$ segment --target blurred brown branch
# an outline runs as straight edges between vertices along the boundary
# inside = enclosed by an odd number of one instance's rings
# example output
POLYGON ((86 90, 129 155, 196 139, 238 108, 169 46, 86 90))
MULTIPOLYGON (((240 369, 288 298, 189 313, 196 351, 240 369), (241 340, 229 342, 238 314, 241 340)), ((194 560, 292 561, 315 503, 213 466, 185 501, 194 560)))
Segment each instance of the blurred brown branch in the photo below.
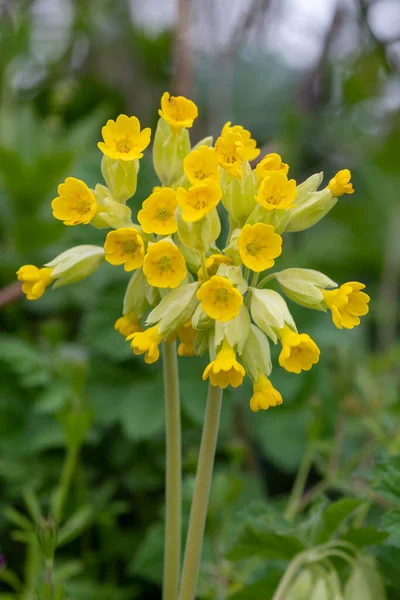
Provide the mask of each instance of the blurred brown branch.
POLYGON ((20 282, 16 281, 0 290, 0 308, 1 308, 14 301, 18 299, 22 294, 22 285, 20 282))
POLYGON ((178 0, 178 10, 175 33, 174 64, 174 75, 173 80, 172 93, 176 95, 182 95, 190 97, 192 94, 192 60, 189 36, 190 32, 190 18, 192 6, 192 0, 178 0))

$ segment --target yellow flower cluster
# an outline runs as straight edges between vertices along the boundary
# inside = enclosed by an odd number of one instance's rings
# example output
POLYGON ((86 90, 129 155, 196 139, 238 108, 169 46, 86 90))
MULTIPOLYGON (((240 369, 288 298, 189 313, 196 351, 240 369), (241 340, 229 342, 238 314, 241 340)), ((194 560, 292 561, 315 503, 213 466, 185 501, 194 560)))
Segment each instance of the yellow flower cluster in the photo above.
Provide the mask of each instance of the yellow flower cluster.
POLYGON ((182 96, 175 97, 166 92, 161 99, 160 118, 155 135, 153 153, 154 166, 161 182, 143 202, 135 222, 126 203, 136 190, 139 161, 150 142, 150 128, 141 129, 138 118, 121 115, 114 121, 110 119, 102 130, 103 141, 97 145, 103 154, 102 173, 107 185, 98 184, 93 191, 82 181, 69 176, 58 188, 58 195, 52 202, 53 216, 69 226, 89 223, 98 228, 109 228, 103 247, 85 246, 70 249, 42 268, 31 265, 22 266, 16 274, 29 301, 39 298, 54 280, 59 285, 82 279, 98 268, 103 260, 132 273, 125 296, 123 313, 114 326, 130 343, 133 352, 150 364, 159 360, 161 342, 179 338, 178 355, 191 356, 209 353, 210 360, 202 379, 222 388, 240 386, 247 374, 254 384, 249 406, 254 412, 281 405, 282 397, 269 380, 271 365, 268 340, 280 344, 279 365, 292 374, 308 370, 319 361, 320 350, 308 334, 298 332, 286 302, 280 294, 268 286, 274 278, 289 298, 305 307, 332 312, 333 323, 339 328, 352 329, 368 311, 369 298, 362 283, 350 282, 339 286, 320 272, 304 269, 292 269, 259 275, 272 268, 282 252, 283 233, 310 228, 333 207, 340 195, 353 193, 350 170, 339 171, 324 189, 318 190, 323 175, 314 175, 300 185, 288 177, 289 167, 276 152, 268 154, 253 168, 250 164, 260 153, 255 140, 244 127, 227 122, 213 145, 212 138, 206 138, 191 148, 188 130, 198 116, 197 105, 182 96), (220 241, 221 218, 229 225, 228 239, 220 241))

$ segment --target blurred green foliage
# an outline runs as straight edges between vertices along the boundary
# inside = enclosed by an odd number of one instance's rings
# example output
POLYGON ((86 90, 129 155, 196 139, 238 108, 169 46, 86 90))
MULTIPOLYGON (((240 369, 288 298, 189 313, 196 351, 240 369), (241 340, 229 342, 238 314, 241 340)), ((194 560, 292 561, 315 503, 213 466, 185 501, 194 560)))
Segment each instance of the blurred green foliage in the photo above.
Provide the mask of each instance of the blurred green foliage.
MULTIPOLYGON (((250 385, 227 391, 224 400, 222 424, 198 597, 243 600, 258 597, 270 598, 287 564, 296 554, 333 539, 345 540, 375 557, 390 600, 399 599, 400 491, 398 298, 400 274, 398 190, 400 186, 400 113, 385 108, 388 88, 399 76, 387 69, 380 46, 371 43, 343 65, 331 60, 324 64, 324 95, 316 100, 297 74, 271 56, 264 77, 259 76, 265 56, 235 56, 234 112, 227 117, 251 127, 258 143, 280 151, 298 180, 324 168, 328 177, 344 165, 352 169, 356 195, 341 200, 333 212, 312 230, 285 238, 285 253, 276 265, 318 268, 337 281, 364 280, 372 299, 370 316, 353 332, 335 330, 327 315, 302 312, 297 324, 317 341, 323 357, 319 365, 299 378, 275 369, 272 380, 284 397, 283 407, 260 414, 249 412, 250 385), (306 453, 311 453, 313 466, 302 503, 291 524, 282 516, 297 469, 306 453)), ((164 412, 160 369, 134 356, 112 325, 120 315, 127 276, 122 270, 106 265, 88 281, 48 293, 37 304, 18 299, 4 304, 1 312, 0 361, 2 384, 0 394, 0 547, 8 566, 0 569, 0 600, 32 600, 44 570, 36 533, 41 515, 48 515, 56 504, 64 461, 74 447, 76 460, 58 539, 55 581, 67 581, 68 598, 110 600, 159 597, 162 572, 164 465, 164 412)), ((23 263, 43 263, 74 243, 102 243, 103 233, 88 228, 66 228, 52 218, 50 204, 58 184, 68 175, 80 177, 93 186, 100 178, 100 157, 96 147, 101 123, 121 112, 135 113, 148 125, 154 125, 160 93, 170 86, 173 37, 169 31, 152 37, 133 25, 126 2, 74 2, 75 16, 66 33, 64 46, 39 60, 32 50, 35 22, 29 18, 33 3, 25 1, 2 14, 0 36, 0 279, 3 290, 14 281, 16 269, 23 263)), ((201 359, 180 359, 184 431, 184 509, 187 523, 205 402, 201 359)), ((201 85, 213 67, 205 59, 199 76, 200 138, 208 132, 205 121, 215 122, 201 85)), ((157 182, 149 159, 142 160, 138 188, 132 208, 137 208, 157 182)), ((349 567, 335 559, 335 567, 343 581, 349 578, 349 567)))

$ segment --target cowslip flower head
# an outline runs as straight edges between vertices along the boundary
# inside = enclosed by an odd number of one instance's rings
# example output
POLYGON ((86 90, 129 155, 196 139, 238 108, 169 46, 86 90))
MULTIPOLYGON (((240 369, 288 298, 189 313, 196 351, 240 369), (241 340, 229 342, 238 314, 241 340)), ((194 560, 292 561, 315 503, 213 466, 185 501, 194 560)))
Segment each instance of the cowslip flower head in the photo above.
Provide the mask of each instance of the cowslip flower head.
POLYGON ((125 338, 133 333, 142 331, 142 328, 140 324, 140 320, 137 315, 134 311, 130 311, 118 318, 114 325, 114 329, 120 333, 125 338))
POLYGON ((139 232, 133 227, 118 229, 107 234, 106 241, 104 245, 105 257, 106 261, 113 265, 124 265, 124 270, 128 272, 141 267, 143 263, 144 253, 144 242, 139 232))
POLYGON ((18 281, 23 282, 22 291, 26 296, 28 300, 35 300, 40 298, 43 294, 47 286, 53 282, 52 274, 53 268, 39 268, 33 265, 24 265, 19 268, 17 272, 18 281))
POLYGON ((155 189, 151 195, 142 203, 142 208, 138 213, 138 219, 143 231, 147 234, 154 233, 158 235, 171 235, 177 231, 177 223, 175 217, 175 212, 177 205, 176 192, 172 188, 166 187, 160 187, 155 189))
POLYGON ((172 96, 166 91, 161 98, 161 108, 159 112, 160 117, 166 121, 174 132, 178 133, 184 128, 191 128, 198 115, 198 109, 195 103, 183 96, 172 96))
POLYGON ((210 180, 206 182, 195 184, 187 190, 180 186, 177 191, 177 203, 182 209, 182 219, 186 222, 196 222, 200 220, 214 208, 218 205, 222 195, 221 187, 216 183, 210 180))
POLYGON ((214 149, 204 145, 194 150, 183 160, 183 166, 185 174, 189 182, 193 185, 209 180, 219 183, 220 179, 220 173, 218 159, 215 149, 214 149))
POLYGON ((71 226, 79 224, 88 224, 95 215, 97 208, 95 195, 84 182, 73 177, 67 177, 64 183, 58 185, 58 197, 53 200, 51 204, 53 211, 53 216, 57 219, 63 221, 64 225, 71 226))
POLYGON ((287 175, 289 170, 289 165, 283 162, 281 156, 276 153, 269 153, 257 164, 256 169, 256 176, 257 186, 259 186, 264 178, 272 171, 276 171, 281 172, 285 175, 287 175))
POLYGON ((273 266, 274 264, 274 259, 278 257, 282 252, 282 239, 280 235, 276 234, 273 226, 261 223, 257 223, 253 225, 245 225, 241 231, 238 238, 238 246, 241 259, 245 266, 256 272, 260 272, 273 266))
POLYGON ((157 326, 153 326, 142 332, 135 332, 128 336, 126 340, 131 341, 130 345, 135 355, 145 354, 145 362, 148 364, 152 364, 158 360, 160 355, 159 346, 163 339, 163 337, 159 334, 157 326))
POLYGON ((104 154, 110 158, 125 161, 133 161, 143 157, 143 152, 150 143, 151 129, 147 128, 140 130, 140 123, 136 116, 129 117, 122 114, 117 117, 116 121, 112 120, 108 120, 106 125, 102 129, 102 136, 104 141, 98 143, 98 147, 104 154))
POLYGON ((326 305, 332 311, 332 320, 336 327, 340 329, 344 328, 351 329, 360 324, 360 316, 365 316, 369 310, 368 304, 371 298, 365 292, 360 291, 366 288, 364 284, 357 282, 348 282, 333 290, 329 290, 321 289, 326 305))
POLYGON ((225 388, 229 385, 235 388, 240 386, 242 384, 245 373, 245 369, 236 359, 236 355, 233 349, 228 342, 224 339, 221 349, 217 354, 215 360, 211 361, 203 372, 203 380, 209 379, 211 384, 216 387, 225 388))
POLYGON ((186 323, 179 328, 177 332, 180 342, 178 349, 178 356, 195 356, 194 341, 196 331, 192 326, 192 322, 190 318, 186 323))
MULTIPOLYGON (((233 263, 232 258, 223 254, 213 254, 206 259, 206 265, 208 276, 212 276, 217 274, 218 269, 221 264, 232 265, 233 263)), ((202 268, 200 267, 197 274, 198 276, 198 280, 203 280, 204 278, 202 268)))
POLYGON ((256 148, 257 144, 255 140, 251 138, 251 132, 247 130, 241 125, 236 125, 232 126, 229 120, 223 127, 221 132, 221 136, 223 136, 230 132, 238 134, 241 136, 244 147, 245 157, 246 160, 251 161, 258 157, 260 153, 260 149, 256 148))
POLYGON ((201 304, 202 309, 210 318, 223 322, 228 321, 238 316, 241 307, 243 303, 243 297, 228 278, 217 275, 214 275, 207 281, 202 284, 196 295, 201 304))
POLYGON ((246 152, 241 134, 229 131, 218 138, 215 144, 215 148, 220 166, 232 177, 240 180, 242 176, 242 166, 246 158, 246 152))
POLYGON ((260 185, 256 199, 258 203, 268 210, 273 211, 279 209, 291 209, 296 196, 296 183, 294 179, 288 180, 287 176, 282 171, 272 171, 265 176, 260 185))
POLYGON ((319 361, 320 351, 318 347, 308 334, 298 334, 285 324, 284 328, 278 332, 282 345, 282 349, 279 358, 279 363, 286 371, 299 374, 302 370, 308 371, 319 361))
POLYGON ((338 171, 335 176, 330 180, 327 186, 331 192, 333 197, 339 197, 345 194, 353 194, 354 190, 353 186, 351 182, 351 172, 347 169, 338 171))
POLYGON ((176 288, 184 279, 187 273, 185 260, 182 254, 175 244, 167 240, 163 240, 150 245, 149 246, 143 262, 143 271, 148 283, 152 286, 160 288, 176 288))
POLYGON ((253 394, 250 400, 250 407, 253 412, 257 412, 261 409, 266 410, 271 407, 275 407, 283 403, 282 397, 279 391, 275 389, 269 379, 264 374, 259 372, 257 378, 253 384, 253 394))

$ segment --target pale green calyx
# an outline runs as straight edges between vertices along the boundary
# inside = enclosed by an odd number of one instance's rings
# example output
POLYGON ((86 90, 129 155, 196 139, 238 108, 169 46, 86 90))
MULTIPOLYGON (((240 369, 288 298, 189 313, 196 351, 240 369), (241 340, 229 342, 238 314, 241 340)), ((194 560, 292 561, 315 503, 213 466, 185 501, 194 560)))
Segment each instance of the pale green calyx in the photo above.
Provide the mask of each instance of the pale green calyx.
POLYGON ((253 381, 257 379, 259 371, 267 376, 271 373, 272 367, 269 344, 268 340, 261 330, 255 325, 251 324, 247 338, 241 355, 241 359, 247 372, 253 381))
POLYGON ((123 161, 103 155, 101 166, 102 175, 112 193, 114 200, 120 203, 124 203, 135 194, 137 185, 137 175, 139 168, 139 160, 129 161, 123 161))
POLYGON ((199 330, 209 330, 214 327, 214 320, 209 317, 202 309, 200 305, 198 305, 193 315, 192 320, 192 325, 194 329, 199 330))
POLYGON ((237 288, 239 292, 243 295, 247 292, 248 288, 248 282, 243 278, 241 266, 235 266, 224 264, 218 266, 217 275, 219 275, 228 278, 237 288))
POLYGON ((320 289, 333 288, 337 287, 336 283, 324 274, 316 270, 295 268, 291 268, 274 274, 274 278, 278 281, 282 289, 287 296, 296 303, 311 309, 326 311, 323 294, 320 289))
POLYGON ((289 220, 284 230, 287 232, 292 232, 301 231, 309 228, 318 222, 334 207, 338 200, 338 198, 333 198, 331 192, 327 187, 326 189, 309 194, 308 198, 301 204, 296 206, 290 210, 289 220))
POLYGON ((248 336, 250 331, 250 316, 246 307, 242 305, 238 316, 226 322, 216 321, 215 324, 215 338, 214 343, 217 348, 225 338, 231 347, 236 347, 238 353, 242 354, 248 336))
POLYGON ((108 187, 98 184, 97 184, 94 191, 98 208, 96 214, 91 220, 91 224, 97 228, 106 228, 111 227, 115 229, 132 226, 131 215, 131 209, 123 203, 115 201, 108 187))
POLYGON ((163 298, 156 308, 153 309, 147 318, 146 325, 152 325, 158 322, 158 330, 161 335, 167 337, 185 323, 192 315, 197 305, 196 292, 199 286, 199 282, 195 282, 181 286, 171 291, 163 298))
POLYGON ((321 184, 323 179, 323 171, 312 175, 301 184, 297 185, 296 190, 296 194, 295 205, 299 206, 308 200, 311 193, 315 192, 321 184))
POLYGON ((147 293, 149 286, 141 268, 134 271, 134 272, 128 284, 124 298, 123 311, 124 316, 127 313, 132 311, 140 318, 146 313, 149 307, 149 303, 147 297, 147 293))
POLYGON ((209 247, 218 237, 221 231, 221 224, 216 208, 213 209, 200 220, 196 222, 186 222, 182 217, 182 209, 179 208, 176 212, 176 216, 178 227, 178 234, 182 244, 191 249, 196 250, 199 252, 205 252, 209 247))
POLYGON ((248 216, 251 212, 256 204, 255 195, 255 187, 254 176, 247 160, 243 165, 241 179, 233 178, 228 175, 225 171, 221 174, 221 185, 223 194, 222 199, 223 204, 229 214, 232 224, 236 227, 243 227, 248 216))
POLYGON ((190 143, 189 133, 187 129, 183 129, 179 132, 172 132, 170 127, 167 122, 160 118, 157 125, 154 141, 153 150, 153 164, 158 177, 164 186, 172 186, 183 176, 183 160, 189 153, 191 148, 190 143))
POLYGON ((285 323, 291 327, 295 331, 297 331, 296 325, 285 301, 280 294, 272 290, 259 290, 255 288, 250 288, 252 295, 250 307, 253 319, 257 326, 269 336, 275 344, 278 340, 276 331, 284 328, 285 323))
POLYGON ((71 248, 44 265, 53 269, 52 273, 52 277, 56 279, 53 287, 57 288, 67 284, 74 283, 86 278, 96 271, 105 259, 104 248, 93 245, 79 245, 71 248))

